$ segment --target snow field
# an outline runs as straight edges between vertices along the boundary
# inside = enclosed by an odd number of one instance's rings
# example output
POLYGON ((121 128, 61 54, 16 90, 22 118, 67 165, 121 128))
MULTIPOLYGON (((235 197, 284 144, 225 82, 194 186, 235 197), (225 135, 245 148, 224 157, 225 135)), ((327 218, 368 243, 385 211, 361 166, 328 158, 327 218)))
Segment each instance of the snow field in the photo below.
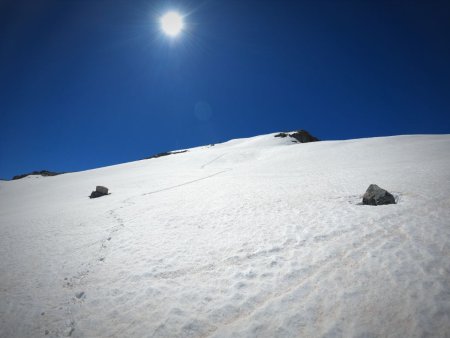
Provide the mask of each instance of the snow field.
POLYGON ((28 178, 13 182, 0 182, 0 266, 0 336, 13 336, 132 337, 413 337, 448 337, 450 333, 450 136, 407 136, 298 144, 271 135, 235 140, 211 147, 193 148, 186 153, 48 178, 28 178), (359 205, 363 193, 371 182, 391 191, 398 199, 398 205, 373 207, 359 205), (96 184, 110 187, 111 195, 93 200, 87 197, 96 184))

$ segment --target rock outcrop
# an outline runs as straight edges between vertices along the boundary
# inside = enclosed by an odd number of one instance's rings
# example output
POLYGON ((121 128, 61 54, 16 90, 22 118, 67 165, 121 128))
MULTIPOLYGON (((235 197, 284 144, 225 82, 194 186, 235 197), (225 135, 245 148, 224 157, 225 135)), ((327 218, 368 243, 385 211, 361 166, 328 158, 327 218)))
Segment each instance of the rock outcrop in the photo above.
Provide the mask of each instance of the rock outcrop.
POLYGON ((65 174, 63 173, 53 172, 45 170, 41 170, 43 171, 34 171, 30 173, 25 174, 17 175, 12 178, 12 180, 15 180, 23 178, 31 175, 50 176, 54 176, 62 174, 65 174))
POLYGON ((298 131, 291 133, 287 133, 283 132, 275 135, 275 137, 279 137, 283 138, 288 137, 295 139, 296 140, 292 142, 299 143, 306 143, 320 141, 319 139, 311 135, 308 131, 304 130, 298 130, 298 131))
POLYGON ((184 153, 188 151, 186 150, 182 150, 180 151, 164 152, 153 155, 149 157, 143 158, 146 159, 150 159, 157 158, 165 156, 169 156, 170 155, 184 153))

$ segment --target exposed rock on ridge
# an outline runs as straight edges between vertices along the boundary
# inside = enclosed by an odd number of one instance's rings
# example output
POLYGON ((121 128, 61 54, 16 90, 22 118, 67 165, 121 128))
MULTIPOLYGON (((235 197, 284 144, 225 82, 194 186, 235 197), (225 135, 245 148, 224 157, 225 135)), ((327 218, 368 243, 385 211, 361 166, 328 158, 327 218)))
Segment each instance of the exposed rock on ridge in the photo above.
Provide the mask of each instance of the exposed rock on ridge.
POLYGON ((146 159, 150 159, 157 158, 170 155, 176 154, 183 153, 187 152, 187 150, 180 150, 182 151, 178 151, 164 152, 153 155, 149 157, 143 158, 146 159))
POLYGON ((278 134, 275 135, 275 137, 280 137, 282 138, 289 137, 293 138, 297 141, 292 141, 296 143, 298 142, 300 143, 304 143, 320 141, 319 139, 311 135, 308 131, 304 130, 299 130, 297 131, 292 133, 288 133, 282 132, 278 134))
POLYGON ((54 176, 62 174, 64 174, 65 173, 60 173, 48 171, 47 170, 44 170, 40 171, 34 171, 30 173, 25 174, 17 175, 12 178, 12 180, 15 180, 23 178, 30 175, 38 175, 46 177, 49 176, 54 176))

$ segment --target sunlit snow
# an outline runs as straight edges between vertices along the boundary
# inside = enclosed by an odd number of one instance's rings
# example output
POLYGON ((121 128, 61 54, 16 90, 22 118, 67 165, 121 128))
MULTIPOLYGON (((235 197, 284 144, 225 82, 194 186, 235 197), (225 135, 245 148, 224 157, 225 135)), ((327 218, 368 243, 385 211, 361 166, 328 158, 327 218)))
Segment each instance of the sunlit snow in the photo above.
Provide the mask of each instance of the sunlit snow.
POLYGON ((443 337, 450 335, 450 136, 405 136, 298 144, 271 134, 192 149, 184 153, 54 177, 34 177, 0 183, 0 337, 60 336, 91 337, 418 337, 426 336, 443 337), (363 193, 372 182, 394 193, 399 204, 375 207, 359 205, 363 193), (111 195, 92 200, 87 197, 97 184, 109 187, 111 195))

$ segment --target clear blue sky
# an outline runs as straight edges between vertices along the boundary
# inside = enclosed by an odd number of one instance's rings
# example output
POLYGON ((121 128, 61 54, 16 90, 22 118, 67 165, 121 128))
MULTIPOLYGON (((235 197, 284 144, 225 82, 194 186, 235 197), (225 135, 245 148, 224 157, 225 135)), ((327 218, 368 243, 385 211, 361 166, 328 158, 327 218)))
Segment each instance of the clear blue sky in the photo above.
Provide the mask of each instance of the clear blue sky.
POLYGON ((0 8, 0 179, 34 170, 75 171, 140 159, 158 152, 224 141, 229 139, 279 131, 306 129, 321 139, 342 139, 400 134, 450 133, 450 2, 446 1, 316 0, 305 1, 245 0, 174 1, 92 0, 1 0, 0 8), (168 10, 177 10, 185 15, 186 30, 174 40, 163 35, 157 19, 168 10))

